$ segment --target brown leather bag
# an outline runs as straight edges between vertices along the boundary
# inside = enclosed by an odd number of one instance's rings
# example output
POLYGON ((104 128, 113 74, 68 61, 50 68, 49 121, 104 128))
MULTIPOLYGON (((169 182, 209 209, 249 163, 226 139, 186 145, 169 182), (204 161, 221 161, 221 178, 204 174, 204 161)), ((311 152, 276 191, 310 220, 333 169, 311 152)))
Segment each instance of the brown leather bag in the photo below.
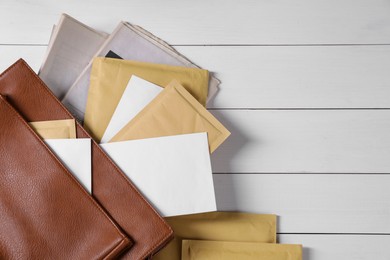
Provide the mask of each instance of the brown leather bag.
MULTIPOLYGON (((124 256, 125 259, 144 259, 153 255, 173 238, 173 231, 149 203, 145 199, 139 192, 131 182, 124 174, 101 149, 97 143, 93 140, 92 145, 92 192, 93 196, 106 210, 115 221, 126 233, 133 240, 134 244, 131 249, 124 256)), ((8 101, 18 110, 27 121, 36 121, 53 120, 74 118, 65 108, 46 86, 25 62, 24 60, 20 59, 0 75, 0 94, 6 96, 8 101)), ((87 132, 77 122, 77 138, 91 138, 87 132)))
POLYGON ((0 224, 0 259, 112 259, 120 254, 131 245, 130 240, 119 229, 101 208, 33 131, 30 127, 4 98, 0 94, 0 224))

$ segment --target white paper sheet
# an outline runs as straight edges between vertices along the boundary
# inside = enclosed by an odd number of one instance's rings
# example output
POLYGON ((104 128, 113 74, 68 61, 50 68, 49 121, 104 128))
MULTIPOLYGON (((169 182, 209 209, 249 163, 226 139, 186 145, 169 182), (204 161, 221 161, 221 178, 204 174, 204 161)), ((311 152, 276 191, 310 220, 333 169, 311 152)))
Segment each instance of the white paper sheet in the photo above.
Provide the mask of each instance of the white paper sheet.
POLYGON ((163 216, 169 216, 198 213, 212 211, 216 211, 216 205, 207 136, 207 133, 197 133, 193 134, 180 135, 146 139, 101 144, 101 146, 145 196, 163 216))
POLYGON ((101 140, 101 143, 105 143, 112 139, 127 123, 131 120, 148 104, 164 89, 150 82, 133 75, 130 79, 128 84, 118 104, 101 140))
POLYGON ((48 139, 44 140, 44 141, 54 153, 67 168, 79 181, 90 194, 92 191, 92 182, 91 178, 92 172, 91 143, 91 139, 84 138, 80 139, 48 139))
MULTIPOLYGON (((99 57, 105 56, 110 50, 126 60, 132 60, 144 62, 157 63, 176 66, 194 67, 198 67, 167 44, 150 33, 137 26, 135 26, 125 22, 121 22, 95 55, 99 57)), ((91 61, 74 83, 62 100, 65 106, 81 121, 83 120, 86 107, 89 85, 89 78, 91 70, 92 60, 91 61)), ((214 95, 217 91, 220 81, 214 77, 210 77, 209 90, 210 94, 214 95)), ((207 101, 211 98, 209 95, 207 101)))
POLYGON ((52 91, 59 99, 63 98, 69 89, 81 73, 104 42, 108 35, 104 33, 98 32, 74 19, 66 14, 62 14, 59 22, 53 31, 48 49, 40 70, 39 75, 52 91))

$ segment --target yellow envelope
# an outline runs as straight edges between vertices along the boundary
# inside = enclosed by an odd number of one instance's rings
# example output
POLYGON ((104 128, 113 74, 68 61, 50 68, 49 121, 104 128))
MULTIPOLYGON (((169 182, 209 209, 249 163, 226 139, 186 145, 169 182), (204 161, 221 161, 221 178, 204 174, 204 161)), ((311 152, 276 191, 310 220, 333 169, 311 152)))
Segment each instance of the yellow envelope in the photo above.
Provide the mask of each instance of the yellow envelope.
POLYGON ((132 75, 135 75, 143 79, 163 87, 167 86, 173 79, 177 80, 205 107, 208 91, 209 74, 207 70, 157 64, 117 59, 98 57, 94 59, 90 79, 90 83, 84 121, 84 126, 92 135, 95 139, 100 141, 104 133, 126 87, 132 75))
POLYGON ((75 120, 73 119, 67 119, 63 120, 58 120, 44 121, 30 122, 29 124, 38 135, 43 139, 71 139, 76 138, 76 127, 75 120))
POLYGON ((153 259, 160 260, 181 260, 181 247, 183 239, 215 240, 228 241, 240 241, 264 243, 276 243, 276 215, 256 214, 233 212, 211 212, 209 213, 193 214, 189 215, 169 217, 164 218, 174 231, 175 236, 174 240, 158 253, 153 259))
POLYGON ((189 240, 183 240, 182 245, 182 260, 238 260, 236 259, 245 260, 302 260, 302 245, 272 244, 246 242, 235 242, 213 241, 189 240))
POLYGON ((209 112, 185 89, 178 82, 174 80, 136 116, 113 137, 109 142, 149 138, 156 137, 185 134, 204 132, 208 132, 208 140, 211 153, 226 140, 230 133, 213 115, 209 112))

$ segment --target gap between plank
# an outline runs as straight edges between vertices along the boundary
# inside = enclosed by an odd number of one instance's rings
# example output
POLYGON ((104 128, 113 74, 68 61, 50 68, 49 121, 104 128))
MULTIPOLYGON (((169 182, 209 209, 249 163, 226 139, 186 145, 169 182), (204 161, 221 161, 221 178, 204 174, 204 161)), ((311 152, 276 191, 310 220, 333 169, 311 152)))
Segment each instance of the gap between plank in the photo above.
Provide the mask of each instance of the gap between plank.
POLYGON ((390 45, 390 43, 368 44, 361 44, 357 43, 359 44, 174 44, 171 46, 190 46, 211 47, 217 46, 227 47, 340 47, 367 46, 386 46, 390 45))
POLYGON ((206 109, 215 111, 222 110, 220 111, 229 110, 249 110, 247 111, 253 110, 257 111, 258 110, 267 110, 265 111, 274 110, 389 110, 390 108, 390 107, 369 107, 365 108, 357 107, 347 107, 343 108, 337 107, 339 108, 331 107, 327 108, 321 107, 315 107, 309 108, 311 107, 306 108, 302 107, 292 108, 287 107, 285 108, 208 108, 206 109))
POLYGON ((336 235, 357 236, 390 236, 390 233, 301 233, 290 232, 286 233, 277 233, 277 235, 336 235))
MULTIPOLYGON (((171 44, 171 46, 176 47, 343 47, 364 46, 390 46, 390 43, 369 44, 363 43, 365 44, 171 44)), ((48 46, 48 44, 40 43, 0 43, 0 46, 48 46)))
POLYGON ((289 173, 281 172, 242 172, 244 173, 236 172, 213 172, 213 174, 218 175, 389 175, 390 173, 340 173, 334 172, 336 173, 314 172, 308 172, 304 173, 300 172, 287 172, 289 173))

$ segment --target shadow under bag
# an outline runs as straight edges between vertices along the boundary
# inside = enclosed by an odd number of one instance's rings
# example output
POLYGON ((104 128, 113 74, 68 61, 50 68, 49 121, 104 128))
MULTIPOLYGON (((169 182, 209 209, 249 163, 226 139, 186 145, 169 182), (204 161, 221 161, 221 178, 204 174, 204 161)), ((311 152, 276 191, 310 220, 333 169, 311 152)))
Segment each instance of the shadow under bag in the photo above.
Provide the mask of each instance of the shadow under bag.
POLYGON ((76 180, 22 118, 6 100, 0 94, 0 229, 0 259, 111 259, 118 256, 131 245, 130 240, 119 229, 102 209, 76 180))
MULTIPOLYGON (((134 243, 132 247, 123 257, 125 259, 144 259, 153 255, 157 252, 173 238, 173 231, 149 203, 145 199, 131 182, 124 174, 108 157, 101 149, 95 141, 92 141, 92 195, 131 239, 134 243)), ((47 87, 24 61, 22 58, 0 75, 0 94, 4 95, 7 99, 21 114, 28 121, 42 121, 49 120, 70 119, 74 118, 59 101, 47 87)), ((91 138, 85 130, 77 122, 77 138, 91 138)))

